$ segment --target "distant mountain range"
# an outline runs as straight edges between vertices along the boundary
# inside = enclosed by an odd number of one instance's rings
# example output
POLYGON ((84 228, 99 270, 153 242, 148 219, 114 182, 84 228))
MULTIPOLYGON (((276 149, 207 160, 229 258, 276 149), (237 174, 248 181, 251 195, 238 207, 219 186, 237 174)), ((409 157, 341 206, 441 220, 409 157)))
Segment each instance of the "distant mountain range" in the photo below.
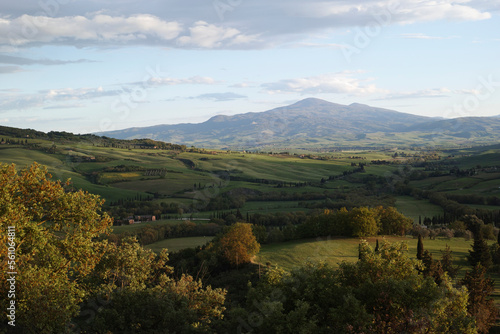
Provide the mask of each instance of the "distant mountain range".
POLYGON ((147 138, 179 144, 191 145, 208 148, 228 148, 237 149, 270 147, 293 148, 399 145, 421 145, 453 143, 461 144, 474 143, 490 143, 500 141, 500 117, 469 117, 453 119, 434 118, 414 115, 360 104, 342 105, 314 98, 307 98, 291 105, 277 108, 263 112, 253 112, 231 116, 215 116, 203 123, 191 124, 160 125, 147 127, 138 127, 115 131, 97 133, 97 134, 119 139, 132 139, 147 138))

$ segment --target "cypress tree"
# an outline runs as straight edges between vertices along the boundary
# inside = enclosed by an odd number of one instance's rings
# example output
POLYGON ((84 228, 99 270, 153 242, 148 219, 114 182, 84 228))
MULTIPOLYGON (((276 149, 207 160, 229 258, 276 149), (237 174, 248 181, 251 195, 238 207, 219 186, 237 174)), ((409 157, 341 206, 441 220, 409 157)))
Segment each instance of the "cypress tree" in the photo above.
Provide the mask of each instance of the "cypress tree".
POLYGON ((379 250, 379 243, 378 239, 376 239, 376 243, 375 252, 378 252, 379 250))
POLYGON ((422 260, 423 258, 424 249, 421 235, 419 234, 418 238, 417 251, 417 258, 418 260, 422 260))
POLYGON ((472 246, 472 250, 469 250, 469 254, 468 259, 469 263, 473 266, 475 266, 480 263, 487 271, 492 264, 492 260, 490 250, 488 246, 481 233, 474 233, 474 241, 472 246))

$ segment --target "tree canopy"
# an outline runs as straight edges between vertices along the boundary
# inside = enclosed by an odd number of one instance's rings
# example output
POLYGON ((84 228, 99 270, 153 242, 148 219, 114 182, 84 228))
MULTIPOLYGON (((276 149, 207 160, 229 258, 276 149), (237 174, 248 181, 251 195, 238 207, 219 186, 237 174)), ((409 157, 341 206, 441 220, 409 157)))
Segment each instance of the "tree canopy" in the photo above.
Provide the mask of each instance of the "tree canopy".
POLYGON ((220 238, 217 243, 217 248, 220 253, 231 265, 238 266, 239 264, 248 263, 254 255, 258 253, 260 246, 253 233, 251 224, 243 223, 237 223, 229 227, 229 228, 220 238))
MULTIPOLYGON (((0 165, 0 225, 5 232, 10 225, 15 231, 16 300, 15 329, 23 333, 61 333, 70 332, 125 333, 144 329, 164 333, 210 332, 210 323, 222 318, 226 290, 203 287, 201 282, 186 275, 177 280, 171 277, 172 268, 166 265, 169 256, 165 251, 158 255, 149 250, 143 249, 132 237, 115 244, 99 237, 111 231, 112 219, 100 209, 104 201, 97 196, 83 191, 73 191, 64 183, 52 180, 47 168, 36 164, 17 172, 14 165, 0 165), (174 318, 176 322, 167 322, 174 318)), ((0 295, 7 296, 9 289, 6 270, 1 270, 0 295)), ((2 267, 7 269, 8 257, 7 249, 3 247, 0 256, 2 267)), ((10 300, 0 298, 0 307, 6 310, 10 300)), ((0 236, 2 244, 7 244, 8 233, 4 233, 0 236)), ((1 312, 2 325, 7 323, 6 313, 1 312)))

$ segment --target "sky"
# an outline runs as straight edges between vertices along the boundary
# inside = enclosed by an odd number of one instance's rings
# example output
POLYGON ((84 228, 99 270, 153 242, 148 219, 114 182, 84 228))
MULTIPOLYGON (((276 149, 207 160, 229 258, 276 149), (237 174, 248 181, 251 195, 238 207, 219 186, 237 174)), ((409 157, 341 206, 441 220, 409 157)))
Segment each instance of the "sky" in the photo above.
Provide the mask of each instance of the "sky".
POLYGON ((0 4, 0 125, 46 131, 66 131, 76 133, 88 133, 162 124, 199 123, 217 115, 231 115, 248 112, 259 112, 290 104, 305 98, 314 97, 341 104, 361 103, 418 115, 447 118, 500 115, 500 0, 336 0, 332 1, 308 0, 145 0, 15 0, 0 4))

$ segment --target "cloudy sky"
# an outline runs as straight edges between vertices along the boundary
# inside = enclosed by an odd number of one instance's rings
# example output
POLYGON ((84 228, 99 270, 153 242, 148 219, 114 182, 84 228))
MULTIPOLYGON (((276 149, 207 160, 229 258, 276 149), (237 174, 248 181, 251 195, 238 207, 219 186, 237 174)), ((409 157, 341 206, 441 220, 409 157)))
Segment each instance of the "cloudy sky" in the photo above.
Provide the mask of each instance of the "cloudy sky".
POLYGON ((361 103, 415 114, 440 117, 489 116, 500 115, 500 0, 493 0, 323 0, 206 0, 202 1, 186 0, 15 0, 0 4, 0 124, 45 131, 60 130, 81 133, 121 129, 129 127, 204 121, 215 115, 262 111, 289 104, 308 97, 315 97, 342 104, 361 103))

